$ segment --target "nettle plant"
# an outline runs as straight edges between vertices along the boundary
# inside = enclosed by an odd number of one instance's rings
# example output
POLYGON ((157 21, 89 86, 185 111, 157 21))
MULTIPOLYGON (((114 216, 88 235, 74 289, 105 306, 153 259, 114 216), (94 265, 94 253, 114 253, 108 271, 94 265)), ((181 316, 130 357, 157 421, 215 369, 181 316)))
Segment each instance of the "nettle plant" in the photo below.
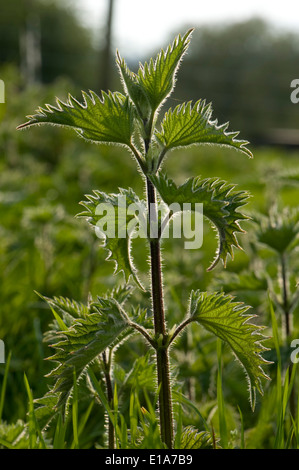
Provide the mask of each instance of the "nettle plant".
POLYGON ((161 108, 174 89, 178 69, 189 44, 192 29, 182 37, 178 35, 165 51, 161 50, 155 59, 140 65, 137 73, 132 73, 117 51, 116 60, 124 92, 102 92, 101 97, 93 92, 82 92, 83 103, 69 95, 67 103, 57 99, 55 106, 49 105, 38 109, 21 128, 42 124, 49 124, 74 128, 80 137, 98 144, 112 144, 124 146, 134 156, 146 188, 146 200, 142 202, 132 189, 120 189, 118 194, 109 194, 96 190, 81 203, 85 208, 81 215, 97 230, 106 213, 99 210, 101 203, 115 209, 115 215, 121 222, 117 229, 123 233, 106 234, 104 245, 109 251, 108 259, 116 261, 116 272, 123 271, 127 285, 114 290, 103 297, 92 298, 85 304, 62 298, 46 299, 54 313, 56 324, 56 335, 50 335, 56 352, 50 359, 58 364, 49 375, 55 379, 55 384, 47 395, 56 410, 61 406, 66 410, 83 376, 98 390, 92 367, 100 364, 106 381, 106 399, 100 398, 106 405, 110 419, 109 432, 109 446, 114 447, 117 422, 111 413, 114 398, 113 393, 112 359, 114 350, 135 332, 145 340, 156 355, 156 387, 158 398, 158 413, 160 434, 163 445, 169 448, 180 445, 175 438, 178 426, 174 421, 169 352, 177 338, 190 323, 197 323, 228 344, 245 371, 248 380, 250 400, 254 407, 256 389, 262 393, 262 378, 267 377, 262 368, 267 361, 262 357, 264 336, 261 332, 262 327, 252 324, 253 315, 248 312, 249 307, 222 293, 192 291, 186 303, 186 315, 178 326, 168 326, 165 316, 163 276, 161 258, 162 232, 179 210, 168 210, 167 218, 158 212, 158 197, 167 209, 174 204, 182 210, 185 202, 194 212, 199 204, 205 217, 210 221, 218 236, 218 246, 215 258, 208 269, 212 270, 221 259, 225 267, 228 255, 233 256, 233 247, 239 247, 236 234, 243 232, 238 222, 248 218, 238 210, 247 202, 248 194, 243 191, 236 191, 233 185, 214 177, 210 178, 192 177, 179 186, 161 170, 166 155, 173 149, 202 144, 212 144, 232 147, 252 158, 247 141, 237 139, 238 132, 228 132, 228 123, 220 125, 212 117, 211 105, 202 100, 180 104, 166 112, 162 119, 158 119, 161 108), (147 227, 146 236, 150 254, 149 263, 151 305, 145 310, 136 305, 126 307, 130 290, 127 284, 131 278, 140 289, 144 289, 132 261, 131 244, 136 228, 137 213, 125 213, 119 204, 120 196, 129 204, 136 204, 146 212, 147 227))

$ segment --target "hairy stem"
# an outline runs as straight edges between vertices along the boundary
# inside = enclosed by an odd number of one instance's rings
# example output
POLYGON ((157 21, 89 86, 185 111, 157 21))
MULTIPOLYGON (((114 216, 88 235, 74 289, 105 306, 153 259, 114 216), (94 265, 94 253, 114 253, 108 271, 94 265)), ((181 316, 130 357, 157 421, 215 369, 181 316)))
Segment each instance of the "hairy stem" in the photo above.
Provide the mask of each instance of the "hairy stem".
POLYGON ((133 144, 131 144, 130 147, 129 147, 135 158, 140 167, 140 168, 145 175, 146 169, 145 162, 144 162, 142 157, 141 155, 133 144))
POLYGON ((160 426, 161 438, 168 448, 172 448, 173 434, 173 426, 172 409, 171 392, 169 368, 169 357, 164 310, 162 275, 161 261, 160 242, 158 236, 154 237, 154 234, 157 233, 157 221, 158 223, 155 189, 150 180, 147 178, 147 193, 148 211, 150 230, 150 251, 151 273, 151 284, 152 302, 154 318, 155 336, 158 341, 158 345, 156 349, 157 371, 159 394, 159 404, 160 426))
POLYGON ((151 337, 147 331, 141 326, 135 323, 130 321, 129 324, 132 328, 136 329, 139 333, 141 333, 152 347, 155 348, 155 342, 151 337))
MULTIPOLYGON (((107 397, 109 405, 112 409, 113 405, 113 390, 111 381, 110 372, 109 362, 107 360, 106 353, 105 350, 102 354, 102 358, 104 375, 106 384, 107 397)), ((114 428, 113 424, 109 418, 108 423, 108 448, 110 449, 114 449, 115 447, 114 434, 114 428)))
POLYGON ((186 326, 190 324, 193 320, 191 317, 189 317, 177 327, 170 340, 169 344, 171 344, 174 340, 183 330, 186 326))

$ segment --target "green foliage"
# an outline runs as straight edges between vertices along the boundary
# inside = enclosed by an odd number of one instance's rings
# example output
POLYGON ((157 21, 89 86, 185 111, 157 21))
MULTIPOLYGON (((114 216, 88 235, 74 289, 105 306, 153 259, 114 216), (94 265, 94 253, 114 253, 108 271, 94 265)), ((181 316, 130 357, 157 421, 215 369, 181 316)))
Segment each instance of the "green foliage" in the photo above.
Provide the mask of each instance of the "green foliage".
POLYGON ((161 131, 156 132, 155 136, 165 150, 197 144, 215 144, 232 146, 244 152, 247 156, 252 157, 252 152, 245 146, 250 142, 236 139, 239 132, 227 132, 228 124, 218 125, 218 120, 212 120, 212 111, 211 104, 206 105, 205 101, 199 100, 192 108, 192 102, 184 103, 178 106, 173 110, 171 109, 166 113, 161 125, 161 131))
POLYGON ((73 388, 73 368, 77 371, 78 380, 84 372, 87 366, 103 351, 117 341, 127 328, 128 324, 119 307, 114 305, 110 305, 104 306, 101 303, 92 309, 88 318, 75 322, 71 328, 63 333, 68 338, 53 345, 57 351, 50 359, 59 363, 59 366, 48 375, 51 377, 58 377, 53 392, 57 391, 62 393, 59 404, 64 402, 68 397, 73 388))
POLYGON ((149 63, 146 63, 138 69, 138 80, 150 103, 152 110, 156 111, 158 107, 162 105, 164 101, 171 93, 175 85, 175 76, 183 56, 188 48, 192 30, 189 30, 182 38, 179 34, 172 44, 168 46, 165 52, 162 49, 155 60, 151 59, 149 63))
MULTIPOLYGON (((47 299, 48 303, 57 315, 63 313, 65 319, 70 317, 70 311, 76 311, 76 317, 72 319, 70 326, 62 329, 57 340, 52 345, 56 351, 49 359, 59 364, 47 376, 54 377, 56 382, 50 394, 59 395, 57 406, 68 404, 68 400, 72 393, 74 384, 73 379, 74 370, 78 381, 86 374, 88 368, 99 356, 103 352, 108 348, 118 347, 124 339, 127 339, 129 334, 132 333, 132 323, 120 304, 113 297, 102 298, 98 297, 94 302, 91 298, 87 306, 71 302, 67 299, 47 299)), ((137 312, 136 319, 139 324, 146 323, 145 312, 137 312)), ((61 322, 57 319, 59 325, 61 322)))
POLYGON ((184 429, 181 439, 180 449, 213 449, 213 442, 212 438, 210 434, 204 431, 199 432, 191 426, 184 429))
POLYGON ((195 210, 195 204, 199 203, 203 204, 203 215, 208 218, 217 231, 219 240, 219 244, 215 259, 209 269, 213 269, 221 258, 225 267, 228 254, 233 258, 233 246, 240 248, 235 233, 243 231, 237 221, 249 218, 237 210, 246 203, 248 196, 247 192, 241 191, 237 192, 233 190, 234 186, 215 178, 200 179, 199 177, 192 177, 178 187, 174 181, 164 176, 161 173, 157 176, 151 176, 153 182, 164 202, 169 205, 176 203, 180 204, 191 203, 191 210, 195 210))
POLYGON ((153 115, 171 93, 175 85, 175 76, 183 56, 188 48, 190 37, 192 30, 190 30, 182 37, 178 35, 171 46, 170 44, 164 53, 163 49, 157 56, 155 60, 151 59, 149 63, 141 64, 136 74, 130 71, 124 60, 117 53, 117 64, 119 68, 125 91, 130 97, 134 103, 142 119, 147 120, 153 115))
MULTIPOLYGON (((44 390, 41 386, 48 382, 41 378, 53 363, 43 361, 37 348, 36 324, 39 316, 43 332, 53 329, 50 344, 59 340, 57 321, 49 325, 52 315, 42 302, 37 302, 32 289, 37 289, 49 296, 58 293, 80 299, 85 299, 81 284, 88 272, 90 277, 89 285, 95 297, 99 291, 111 287, 110 263, 104 263, 100 250, 91 251, 98 268, 92 272, 81 269, 89 259, 93 239, 88 228, 79 220, 70 222, 77 210, 77 201, 82 200, 82 192, 88 193, 90 186, 100 185, 109 192, 112 180, 125 187, 138 184, 129 161, 119 176, 117 172, 124 157, 124 150, 105 147, 103 153, 98 146, 87 146, 83 140, 77 140, 75 152, 71 133, 65 135, 54 128, 41 127, 32 133, 17 133, 18 156, 14 154, 14 146, 7 148, 6 154, 9 161, 16 157, 17 168, 9 168, 2 160, 1 189, 1 300, 0 337, 5 339, 7 350, 13 349, 13 358, 9 373, 3 413, 2 438, 8 441, 8 427, 17 425, 17 417, 23 417, 23 429, 27 430, 24 413, 27 397, 23 384, 23 369, 28 372, 35 397, 40 397, 44 390), (40 260, 39 229, 50 222, 53 226, 47 240, 55 242, 55 261, 46 287, 40 260), (40 207, 48 194, 57 194, 56 199, 49 201, 52 209, 47 220, 43 216, 43 224, 26 217, 26 225, 20 225, 19 212, 40 207), (43 163, 38 160, 39 156, 52 162, 52 173, 48 174, 43 163), (21 195, 23 199, 12 201, 12 195, 21 195), (34 149, 38 153, 33 160, 27 152, 33 153, 34 149), (30 279, 25 279, 24 272, 30 273, 30 279), (45 141, 48 153, 43 152, 45 141), (58 144, 52 148, 51 141, 58 144), (45 370, 39 367, 44 362, 45 370), (83 169, 84 179, 80 178, 83 169)), ((266 306, 262 301, 268 290, 264 280, 259 291, 255 290, 254 269, 259 280, 266 273, 264 269, 255 269, 255 264, 262 261, 259 254, 248 251, 249 257, 238 251, 235 255, 235 260, 224 273, 221 269, 208 274, 200 266, 213 255, 214 239, 210 251, 209 240, 205 240, 206 251, 200 250, 198 254, 185 252, 178 257, 176 250, 164 249, 164 279, 167 295, 169 324, 178 323, 177 317, 184 312, 186 289, 192 284, 196 290, 199 282, 212 290, 239 291, 238 296, 248 304, 246 288, 252 289, 252 301, 257 305, 262 323, 269 325, 266 306), (216 276, 218 280, 216 288, 214 282, 216 276)), ((216 349, 210 333, 194 326, 181 336, 171 351, 177 374, 175 382, 181 384, 185 393, 193 401, 183 406, 182 413, 185 427, 191 423, 201 432, 202 420, 196 410, 197 406, 218 439, 217 410, 214 385, 215 379, 216 349)), ((272 380, 265 388, 263 398, 258 398, 254 415, 250 412, 247 402, 246 383, 243 388, 243 373, 225 347, 223 355, 223 391, 226 409, 233 413, 238 401, 244 417, 245 448, 274 448, 277 415, 276 386, 276 372, 274 366, 269 367, 272 380)), ((246 160, 241 166, 238 153, 232 153, 229 168, 219 157, 219 149, 210 146, 201 157, 200 170, 207 177, 212 167, 221 178, 238 180, 240 188, 250 187, 254 197, 249 200, 251 206, 264 208, 265 198, 259 171, 261 164, 269 167, 274 160, 279 168, 287 166, 285 153, 256 149, 254 160, 246 160)), ((145 360, 145 348, 139 346, 136 335, 116 351, 113 378, 117 383, 122 410, 130 432, 131 426, 126 414, 131 388, 140 385, 153 393, 155 361, 149 367, 145 360), (142 362, 131 375, 131 367, 135 359, 142 362)), ((52 448, 71 448, 73 439, 71 420, 64 422, 61 415, 54 411, 58 398, 53 394, 52 400, 47 395, 48 407, 38 404, 47 398, 35 400, 35 414, 42 428, 47 422, 46 435, 57 435, 52 448)), ((79 384, 80 402, 87 405, 79 410, 80 423, 83 419, 90 399, 94 406, 81 435, 80 444, 82 448, 105 446, 103 435, 105 427, 102 410, 90 396, 83 379, 79 384)), ((198 151, 194 146, 190 151, 186 168, 185 153, 177 152, 171 160, 171 171, 184 177, 187 172, 198 172, 198 151)), ((28 91, 15 94, 14 113, 20 113, 18 103, 28 109, 33 98, 28 91)), ((228 420, 228 437, 235 435, 234 445, 240 446, 239 421, 228 420)), ((287 187, 281 191, 285 203, 295 206, 297 191, 287 187)), ((12 441, 12 447, 27 448, 29 440, 27 431, 21 435, 25 439, 12 441)), ((56 88, 34 93, 36 101, 57 93, 56 88)), ((284 420, 284 427, 287 435, 292 426, 287 408, 284 420)), ((298 154, 288 154, 288 165, 295 167, 298 154)), ((290 353, 289 346, 281 351, 284 364, 290 353)), ((254 235, 255 226, 248 223, 248 238, 254 235)), ((269 351, 264 357, 276 361, 275 351, 269 351)), ((4 149, 4 124, 0 133, 1 149, 4 149)), ((11 142, 14 137, 7 127, 5 137, 11 142)), ((294 314, 294 338, 298 335, 296 327, 297 309, 294 314)), ((66 324, 68 315, 57 309, 66 324)), ((2 368, 0 364, 0 390, 3 383, 2 368)), ((43 345, 45 355, 49 355, 46 345, 43 345)), ((296 263, 296 257, 291 255, 292 262, 296 263)), ((276 311, 277 317, 280 323, 280 312, 276 311)), ((136 300, 131 290, 132 303, 136 300)), ((298 418, 293 429, 296 433, 298 418)), ((138 427, 139 438, 143 431, 138 427)), ((296 447, 296 441, 288 445, 296 447)), ((12 118, 17 123, 18 115, 12 118)), ((291 267, 293 275, 297 272, 291 267)))
POLYGON ((26 424, 22 420, 18 420, 17 422, 12 424, 2 423, 0 425, 0 449, 6 449, 4 448, 13 449, 29 449, 29 437, 28 430, 26 424))
POLYGON ((250 394, 250 400, 254 409, 255 404, 255 389, 262 393, 261 378, 268 378, 261 367, 268 362, 261 355, 266 349, 261 343, 265 338, 261 333, 262 327, 249 323, 255 315, 246 313, 250 308, 239 302, 234 302, 231 296, 220 294, 209 294, 198 291, 192 291, 190 299, 189 313, 190 317, 190 321, 195 321, 224 341, 228 343, 233 352, 244 368, 248 378, 250 394))
POLYGON ((264 277, 262 273, 249 272, 245 270, 239 273, 231 272, 226 272, 219 274, 214 282, 215 285, 222 288, 225 292, 236 292, 245 290, 248 291, 266 291, 268 286, 266 278, 264 277))
POLYGON ((130 213, 126 210, 128 205, 133 204, 136 209, 139 208, 140 212, 144 214, 145 210, 145 203, 139 199, 132 189, 127 190, 121 189, 118 194, 108 194, 98 191, 94 191, 94 194, 86 196, 87 200, 80 203, 85 207, 86 211, 81 212, 77 217, 85 217, 90 224, 94 226, 98 237, 104 237, 103 245, 109 252, 108 259, 115 261, 116 265, 115 269, 115 273, 123 271, 127 283, 131 274, 138 286, 142 288, 136 272, 131 255, 131 238, 135 230, 136 216, 136 212, 130 213), (105 232, 100 228, 107 224, 105 232), (105 206, 107 209, 107 214, 103 214, 105 206), (101 211, 99 208, 101 203, 101 211), (110 212, 113 208, 113 213, 110 212))
POLYGON ((57 98, 57 106, 46 105, 46 108, 39 108, 36 115, 28 116, 30 121, 18 127, 21 129, 28 126, 44 123, 75 128, 80 136, 93 142, 124 144, 130 147, 133 130, 134 113, 128 98, 119 93, 108 93, 102 92, 102 100, 93 91, 88 94, 82 91, 83 103, 80 103, 70 95, 66 104, 57 98))
POLYGON ((278 212, 278 210, 270 212, 269 216, 257 216, 257 221, 259 225, 257 236, 258 241, 270 248, 280 255, 292 250, 298 243, 299 221, 299 213, 298 209, 285 208, 283 211, 278 212))
MULTIPOLYGON (((187 360, 188 367, 194 365, 198 383, 198 362, 217 362, 210 334, 225 341, 244 367, 249 382, 250 398, 253 405, 255 389, 262 393, 262 379, 267 377, 261 367, 268 362, 260 355, 266 350, 261 343, 264 339, 260 327, 249 322, 254 316, 247 314, 248 307, 223 294, 203 294, 200 290, 192 291, 187 318, 178 326, 168 330, 168 325, 177 309, 170 306, 166 321, 163 310, 163 293, 160 248, 163 221, 158 219, 158 237, 154 238, 146 229, 145 236, 151 254, 150 259, 151 293, 140 290, 124 305, 131 291, 125 286, 99 296, 99 282, 94 283, 95 296, 91 295, 88 280, 94 271, 96 249, 89 252, 90 266, 82 278, 85 282, 85 300, 81 302, 62 297, 45 297, 54 315, 54 321, 45 337, 56 351, 49 359, 58 363, 46 376, 55 383, 36 403, 40 405, 35 414, 29 382, 25 382, 29 401, 29 427, 31 446, 46 445, 37 422, 41 420, 43 432, 51 423, 55 442, 62 446, 68 430, 67 421, 72 427, 71 447, 80 447, 86 421, 91 419, 91 408, 95 402, 101 404, 106 414, 110 447, 135 448, 173 448, 174 431, 171 395, 174 385, 170 383, 169 369, 170 343, 191 323, 198 323, 205 328, 207 336, 199 341, 195 329, 189 328, 190 335, 181 349, 185 354, 199 354, 199 361, 187 360), (155 370, 150 356, 140 360, 145 350, 141 337, 156 355, 155 370), (144 373, 145 369, 158 379, 150 389, 144 373), (153 319, 148 313, 150 300, 153 308, 153 319), (135 342, 132 332, 140 333, 135 342), (80 412, 85 413, 80 421, 80 412)), ((156 190, 167 205, 173 203, 202 203, 204 214, 217 230, 220 243, 211 270, 221 258, 225 266, 228 255, 233 256, 233 246, 239 247, 236 234, 243 232, 238 221, 248 219, 238 209, 247 202, 247 193, 216 177, 199 179, 192 177, 180 186, 160 173, 160 166, 167 152, 174 148, 199 143, 222 144, 251 156, 245 141, 236 139, 237 133, 227 131, 227 124, 220 126, 211 117, 211 107, 201 100, 193 106, 188 103, 166 113, 160 127, 156 127, 159 110, 174 88, 176 74, 181 60, 187 49, 191 32, 189 30, 184 37, 178 36, 172 44, 155 59, 141 66, 136 74, 130 71, 118 53, 117 61, 126 93, 102 93, 101 99, 92 92, 83 94, 84 103, 80 103, 70 95, 67 104, 57 100, 57 106, 46 105, 19 128, 45 123, 73 128, 86 140, 98 143, 122 144, 133 153, 147 187, 147 205, 141 201, 133 190, 120 189, 118 194, 96 190, 81 203, 85 210, 79 214, 93 226, 97 235, 102 234, 101 224, 110 222, 98 208, 100 204, 112 207, 126 237, 108 233, 102 245, 109 250, 108 258, 116 262, 116 272, 123 271, 127 282, 132 277, 139 283, 131 255, 136 216, 122 213, 122 206, 118 204, 120 197, 142 209, 144 219, 152 222, 153 210, 157 208, 156 190)), ((217 441, 203 419, 184 431, 185 423, 179 410, 178 432, 174 444, 188 448, 214 447, 217 441)), ((33 214, 26 218, 38 225, 51 224, 51 210, 33 214)), ((224 373, 217 390, 220 421, 224 414, 224 373)), ((181 312, 187 312, 186 292, 183 284, 178 291, 181 298, 181 312)), ((93 237, 70 250, 69 258, 91 243, 95 245, 93 237)), ((112 162, 116 170, 109 180, 122 177, 119 166, 112 162)), ((82 172, 88 171, 88 164, 82 161, 82 172)), ((182 362, 178 362, 178 372, 184 369, 182 362)), ((209 380, 214 380, 212 365, 209 380)), ((191 262, 189 269, 193 274, 194 266, 191 262)), ((105 284, 111 280, 106 273, 105 284)), ((181 385, 188 390, 188 382, 181 385)), ((194 275, 193 284, 199 283, 194 275)), ((201 414, 196 412, 197 421, 201 414)))

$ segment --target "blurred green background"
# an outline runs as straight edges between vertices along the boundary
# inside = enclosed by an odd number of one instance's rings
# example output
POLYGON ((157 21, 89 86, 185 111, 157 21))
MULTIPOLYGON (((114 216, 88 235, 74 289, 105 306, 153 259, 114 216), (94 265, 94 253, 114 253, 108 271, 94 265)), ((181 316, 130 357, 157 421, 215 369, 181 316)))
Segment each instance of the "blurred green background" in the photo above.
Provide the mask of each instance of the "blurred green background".
MULTIPOLYGON (((47 382, 43 377, 49 369, 49 364, 43 360, 50 354, 42 339, 53 315, 33 291, 49 296, 64 296, 81 301, 86 300, 89 292, 96 295, 123 281, 121 275, 113 276, 113 263, 104 261, 107 253, 99 248, 99 242, 85 222, 74 217, 80 210, 79 202, 94 189, 113 192, 119 187, 133 187, 140 197, 144 194, 143 184, 132 159, 125 150, 108 146, 95 146, 78 139, 73 132, 49 127, 34 128, 29 131, 17 132, 15 127, 24 122, 26 116, 45 103, 54 104, 55 96, 66 99, 68 92, 80 100, 81 90, 122 90, 114 62, 114 52, 111 47, 112 28, 107 13, 107 26, 96 36, 83 25, 77 12, 59 2, 10 0, 1 5, 0 26, 0 79, 4 80, 6 103, 0 105, 0 335, 12 357, 3 417, 8 422, 26 418, 27 402, 23 381, 25 371, 36 398, 47 391, 47 382)), ((203 147, 174 151, 165 164, 168 174, 180 183, 191 175, 218 176, 251 193, 252 197, 246 209, 248 214, 258 211, 267 214, 270 207, 298 206, 299 106, 290 101, 290 82, 299 76, 299 34, 278 31, 262 19, 254 18, 244 22, 213 26, 184 25, 169 38, 169 43, 176 34, 185 32, 189 26, 196 27, 190 47, 178 74, 176 89, 166 105, 174 107, 180 102, 202 98, 213 103, 214 114, 221 123, 230 121, 230 130, 241 130, 241 139, 248 139, 255 158, 250 161, 240 153, 228 149, 203 147), (279 186, 279 176, 284 173, 286 183, 279 186)), ((167 241, 163 250, 165 270, 165 292, 170 325, 182 320, 191 288, 208 289, 221 286, 222 266, 212 273, 206 272, 215 251, 216 241, 212 230, 206 226, 203 248, 196 252, 184 252, 182 241, 167 241)), ((192 338, 182 336, 182 343, 174 357, 177 364, 183 365, 178 375, 186 384, 190 398, 205 404, 207 415, 214 396, 215 353, 211 353, 210 338, 195 332, 192 338), (190 352, 189 347, 197 347, 200 338, 202 350, 190 352)), ((228 359, 227 368, 226 396, 232 407, 239 403, 243 404, 249 428, 259 417, 250 413, 245 382, 241 371, 233 369, 228 359)), ((244 271, 259 276, 258 262, 252 265, 251 236, 252 226, 248 222, 248 235, 239 238, 245 252, 238 251, 233 262, 229 261, 227 271, 236 274, 244 271)), ((243 293, 242 299, 249 302, 261 316, 260 322, 269 326, 269 315, 264 303, 268 290, 261 284, 257 290, 243 293)), ((147 278, 144 248, 137 245, 133 255, 146 283, 147 278)), ((130 58, 130 66, 134 71, 148 57, 130 58)), ((129 352, 137 358, 143 350, 137 343, 129 352)), ((137 293, 135 298, 145 305, 148 299, 137 293)), ((295 259, 293 291, 296 284, 296 264, 295 259)), ((0 364, 0 381, 4 369, 0 364)))

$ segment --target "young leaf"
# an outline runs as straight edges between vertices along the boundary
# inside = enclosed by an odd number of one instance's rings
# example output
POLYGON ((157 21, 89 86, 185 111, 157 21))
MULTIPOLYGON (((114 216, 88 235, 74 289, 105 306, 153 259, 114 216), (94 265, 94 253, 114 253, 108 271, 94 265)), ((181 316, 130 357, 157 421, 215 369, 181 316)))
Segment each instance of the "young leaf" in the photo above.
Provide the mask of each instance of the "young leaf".
POLYGON ((165 203, 169 206, 174 203, 178 203, 182 206, 185 203, 190 203, 193 211, 196 203, 203 203, 203 213, 210 221, 217 230, 219 239, 219 243, 215 259, 211 266, 207 270, 213 269, 220 260, 220 258, 226 266, 227 256, 233 257, 233 246, 240 248, 235 234, 244 232, 237 221, 249 219, 237 210, 247 202, 248 194, 243 191, 233 191, 234 186, 215 178, 200 179, 199 177, 190 177, 182 186, 177 186, 174 181, 161 174, 154 176, 153 174, 150 178, 165 203))
POLYGON ((54 318, 54 322, 50 326, 44 336, 44 341, 52 344, 60 341, 63 337, 63 332, 70 328, 76 320, 80 318, 84 318, 88 315, 89 311, 88 306, 80 302, 66 298, 62 297, 57 297, 49 298, 44 296, 37 292, 35 292, 40 298, 47 302, 53 314, 54 318))
POLYGON ((131 189, 126 190, 120 189, 120 194, 108 194, 98 191, 94 191, 94 195, 90 195, 86 196, 87 200, 80 203, 87 209, 77 215, 80 217, 85 217, 91 225, 96 227, 96 231, 99 236, 103 235, 99 229, 99 224, 103 224, 104 210, 107 207, 107 212, 105 215, 105 221, 107 224, 107 229, 104 234, 104 241, 103 246, 110 252, 107 259, 115 261, 116 265, 115 274, 123 270, 127 282, 131 274, 139 287, 143 289, 138 277, 130 254, 131 238, 135 228, 133 223, 137 215, 132 211, 130 215, 126 209, 131 204, 145 214, 144 204, 131 189))
POLYGON ((128 67, 124 60, 120 56, 119 52, 117 50, 117 57, 116 62, 119 69, 125 93, 129 96, 135 105, 137 110, 140 117, 144 120, 148 119, 151 113, 151 107, 148 98, 139 82, 139 78, 138 75, 131 71, 128 67))
POLYGON ((250 307, 249 307, 240 302, 234 302, 232 296, 221 293, 215 293, 209 294, 198 291, 192 291, 189 306, 189 320, 197 322, 209 331, 228 344, 243 367, 248 378, 250 395, 250 401, 253 408, 255 403, 255 389, 263 394, 261 378, 269 378, 262 369, 262 365, 268 363, 260 354, 267 349, 260 343, 267 338, 260 333, 263 327, 255 325, 249 322, 256 316, 246 313, 250 307))
POLYGON ((124 284, 124 285, 117 286, 115 287, 111 290, 107 292, 105 297, 114 299, 121 305, 122 305, 128 300, 132 293, 133 289, 132 285, 128 284, 124 284))
POLYGON ((259 228, 257 234, 257 238, 259 242, 267 246, 281 255, 288 251, 290 251, 298 245, 299 235, 299 213, 298 209, 294 209, 284 208, 284 210, 280 212, 270 213, 267 217, 262 215, 256 216, 256 220, 259 224, 259 228))
POLYGON ((170 109, 165 115, 161 125, 161 131, 156 131, 155 136, 158 141, 161 145, 164 153, 168 150, 178 147, 182 147, 197 144, 214 144, 230 146, 239 150, 252 157, 252 154, 246 146, 249 141, 239 140, 235 139, 240 132, 227 132, 228 123, 218 125, 218 120, 212 120, 212 111, 211 104, 206 105, 205 100, 199 100, 193 107, 191 102, 180 104, 174 110, 170 109))
POLYGON ((175 76, 183 56, 185 53, 188 47, 192 30, 190 30, 182 37, 178 34, 171 46, 170 44, 164 53, 163 48, 154 60, 152 58, 150 62, 140 66, 137 76, 141 88, 147 97, 153 112, 157 110, 171 93, 175 84, 175 76))
POLYGON ((82 92, 83 100, 82 104, 73 97, 69 95, 67 104, 56 98, 56 107, 48 104, 43 108, 40 107, 34 115, 28 116, 29 121, 19 126, 18 129, 39 124, 49 124, 74 128, 80 136, 87 140, 98 143, 107 143, 124 144, 130 147, 133 132, 134 120, 134 110, 128 98, 117 92, 113 93, 108 93, 102 92, 102 100, 94 92, 90 91, 89 94, 82 92))

